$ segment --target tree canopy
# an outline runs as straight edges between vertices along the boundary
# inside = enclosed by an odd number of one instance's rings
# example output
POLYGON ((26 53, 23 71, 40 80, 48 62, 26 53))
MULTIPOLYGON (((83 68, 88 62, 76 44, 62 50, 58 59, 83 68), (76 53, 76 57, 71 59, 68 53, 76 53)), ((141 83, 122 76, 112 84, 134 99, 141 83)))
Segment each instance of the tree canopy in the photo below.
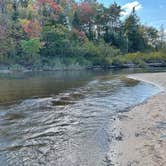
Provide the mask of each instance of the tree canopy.
POLYGON ((84 58, 94 62, 94 64, 102 63, 106 61, 106 57, 108 57, 108 53, 98 51, 97 53, 93 48, 99 48, 104 47, 104 50, 110 50, 109 55, 113 56, 115 52, 119 54, 148 51, 149 50, 156 50, 163 46, 164 39, 159 35, 159 31, 153 27, 142 25, 138 17, 134 8, 130 15, 123 19, 121 19, 123 9, 116 3, 110 4, 110 6, 106 7, 95 0, 84 0, 80 2, 77 2, 73 0, 0 0, 0 62, 5 63, 13 61, 13 63, 22 63, 28 65, 31 63, 35 63, 34 59, 38 56, 42 62, 43 61, 50 57, 54 58, 59 57, 74 57, 78 60, 84 58), (96 59, 100 59, 96 62, 96 59))

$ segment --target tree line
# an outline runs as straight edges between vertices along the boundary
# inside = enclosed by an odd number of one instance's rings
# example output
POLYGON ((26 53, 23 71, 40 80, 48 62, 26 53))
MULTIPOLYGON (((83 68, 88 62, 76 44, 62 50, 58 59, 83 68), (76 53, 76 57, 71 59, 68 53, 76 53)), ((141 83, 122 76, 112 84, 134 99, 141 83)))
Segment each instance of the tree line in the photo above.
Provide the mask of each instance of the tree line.
POLYGON ((73 0, 0 0, 0 64, 19 64, 25 66, 39 66, 41 67, 46 64, 49 66, 56 66, 76 64, 81 65, 101 65, 109 64, 112 57, 129 53, 157 51, 165 47, 163 35, 164 35, 164 28, 160 31, 153 27, 141 24, 134 7, 133 10, 125 19, 122 19, 122 7, 116 3, 110 4, 110 6, 106 7, 95 0, 84 0, 80 2, 77 2, 73 0))

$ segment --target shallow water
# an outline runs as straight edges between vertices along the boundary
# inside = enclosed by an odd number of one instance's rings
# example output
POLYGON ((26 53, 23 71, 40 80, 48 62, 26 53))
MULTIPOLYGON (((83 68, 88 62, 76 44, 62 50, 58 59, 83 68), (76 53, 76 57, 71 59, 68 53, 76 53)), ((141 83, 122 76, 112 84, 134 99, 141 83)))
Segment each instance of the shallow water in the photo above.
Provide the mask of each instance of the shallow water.
POLYGON ((118 73, 102 71, 104 72, 55 72, 33 73, 6 75, 0 75, 0 82, 0 162, 4 166, 8 165, 11 166, 15 165, 19 166, 24 165, 38 166, 36 165, 61 166, 105 166, 107 165, 105 156, 108 149, 109 139, 107 132, 109 127, 108 125, 113 116, 117 112, 122 111, 131 106, 141 103, 149 97, 159 92, 158 88, 148 84, 124 78, 124 76, 118 73))

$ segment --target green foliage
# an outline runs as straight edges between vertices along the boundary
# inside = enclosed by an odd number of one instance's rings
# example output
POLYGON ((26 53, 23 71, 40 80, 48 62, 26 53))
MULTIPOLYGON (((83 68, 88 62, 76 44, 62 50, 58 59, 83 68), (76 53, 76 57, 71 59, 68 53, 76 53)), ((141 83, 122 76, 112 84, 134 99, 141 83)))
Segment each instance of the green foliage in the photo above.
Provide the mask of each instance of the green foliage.
POLYGON ((125 21, 125 34, 127 39, 126 41, 128 52, 133 52, 142 51, 143 49, 142 42, 143 44, 142 36, 139 31, 139 20, 136 14, 134 8, 133 11, 131 15, 129 15, 129 16, 125 21))
POLYGON ((91 60, 93 63, 93 65, 108 65, 109 63, 108 59, 110 59, 110 58, 120 54, 120 51, 118 49, 114 48, 107 44, 102 41, 100 41, 96 43, 91 42, 87 42, 82 46, 84 50, 85 54, 85 56, 86 58, 91 60))
POLYGON ((166 53, 164 52, 155 52, 147 53, 143 53, 137 52, 139 53, 131 53, 124 55, 117 56, 113 58, 112 58, 110 62, 114 65, 130 64, 134 64, 139 66, 142 67, 146 66, 146 64, 153 63, 159 63, 166 64, 166 53))
POLYGON ((32 55, 37 55, 39 53, 41 46, 40 40, 38 39, 30 39, 28 40, 22 40, 21 42, 21 46, 22 48, 25 53, 34 56, 32 55))
POLYGON ((43 29, 43 31, 42 36, 43 36, 42 40, 44 44, 42 51, 41 50, 42 55, 47 56, 54 56, 65 55, 65 53, 64 49, 68 49, 70 44, 69 37, 69 31, 65 26, 61 25, 56 25, 58 26, 45 26, 43 29))
POLYGON ((27 61, 28 59, 28 63, 32 63, 35 59, 36 61, 36 59, 39 54, 39 53, 41 46, 40 40, 36 38, 32 39, 26 40, 21 40, 21 47, 23 51, 23 54, 27 55, 26 56, 27 61))

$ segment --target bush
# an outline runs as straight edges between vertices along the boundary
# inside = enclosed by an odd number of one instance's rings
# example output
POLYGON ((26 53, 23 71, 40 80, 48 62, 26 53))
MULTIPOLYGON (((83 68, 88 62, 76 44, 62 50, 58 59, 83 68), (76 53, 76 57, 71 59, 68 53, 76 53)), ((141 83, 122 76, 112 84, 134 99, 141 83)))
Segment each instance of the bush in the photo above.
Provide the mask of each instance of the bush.
POLYGON ((110 64, 110 58, 112 58, 120 54, 120 50, 117 49, 101 41, 97 43, 87 42, 83 45, 84 53, 86 58, 91 60, 94 66, 95 65, 106 65, 110 64))
POLYGON ((33 39, 26 40, 22 40, 21 43, 21 47, 23 51, 23 59, 24 57, 27 61, 27 62, 31 64, 32 63, 36 60, 39 59, 39 53, 41 46, 40 40, 37 38, 31 38, 33 39))

